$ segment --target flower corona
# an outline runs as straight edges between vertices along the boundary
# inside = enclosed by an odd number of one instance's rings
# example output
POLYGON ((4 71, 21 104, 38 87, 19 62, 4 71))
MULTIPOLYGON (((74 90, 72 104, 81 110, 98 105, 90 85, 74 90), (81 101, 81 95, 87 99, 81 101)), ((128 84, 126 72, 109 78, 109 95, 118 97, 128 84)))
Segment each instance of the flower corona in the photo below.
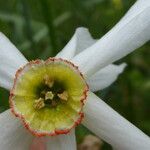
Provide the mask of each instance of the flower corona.
POLYGON ((37 60, 29 62, 22 68, 17 71, 13 87, 10 93, 10 103, 12 112, 18 117, 22 119, 25 126, 30 131, 35 135, 38 136, 50 135, 51 136, 59 134, 64 134, 68 133, 71 129, 80 123, 83 117, 83 106, 86 99, 88 90, 88 86, 83 76, 76 66, 70 62, 62 59, 50 58, 45 61, 41 60, 37 60))

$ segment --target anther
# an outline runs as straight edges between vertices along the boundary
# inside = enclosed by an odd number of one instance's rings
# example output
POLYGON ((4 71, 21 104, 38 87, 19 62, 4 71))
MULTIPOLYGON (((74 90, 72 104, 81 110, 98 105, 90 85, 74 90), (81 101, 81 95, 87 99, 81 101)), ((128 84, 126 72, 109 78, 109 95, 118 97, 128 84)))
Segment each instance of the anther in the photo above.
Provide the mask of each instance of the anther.
POLYGON ((47 75, 44 76, 45 84, 48 85, 50 88, 53 87, 54 84, 54 80, 52 79, 47 75))
POLYGON ((42 98, 40 98, 36 100, 35 99, 34 106, 35 109, 40 109, 44 107, 45 106, 44 99, 42 98))
POLYGON ((67 101, 68 99, 68 92, 66 91, 62 92, 64 93, 58 94, 56 95, 62 100, 67 101))

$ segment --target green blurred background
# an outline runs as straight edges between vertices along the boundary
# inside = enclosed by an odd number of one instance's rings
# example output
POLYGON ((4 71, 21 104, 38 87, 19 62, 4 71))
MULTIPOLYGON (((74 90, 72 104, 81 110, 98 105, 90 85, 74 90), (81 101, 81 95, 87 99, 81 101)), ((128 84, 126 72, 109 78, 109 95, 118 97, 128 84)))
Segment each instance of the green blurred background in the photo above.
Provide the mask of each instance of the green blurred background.
MULTIPOLYGON (((94 38, 100 38, 112 28, 132 5, 136 0, 6 0, 4 1, 0 1, 0 31, 4 33, 17 47, 25 56, 29 60, 37 58, 45 59, 51 56, 53 56, 62 49, 69 40, 77 27, 83 26, 88 28, 94 38)), ((150 60, 149 58, 150 54, 150 43, 147 43, 137 51, 117 62, 118 63, 127 61, 128 65, 124 73, 120 75, 119 79, 112 85, 106 89, 97 93, 107 103, 122 115, 146 133, 150 135, 150 90, 150 68, 149 70, 150 60)), ((4 89, 0 88, 0 112, 1 112, 9 108, 8 99, 9 93, 4 89)), ((77 139, 78 143, 81 143, 85 136, 90 133, 87 129, 80 125, 77 129, 77 139)), ((106 143, 104 143, 102 149, 107 150, 112 148, 106 143)))

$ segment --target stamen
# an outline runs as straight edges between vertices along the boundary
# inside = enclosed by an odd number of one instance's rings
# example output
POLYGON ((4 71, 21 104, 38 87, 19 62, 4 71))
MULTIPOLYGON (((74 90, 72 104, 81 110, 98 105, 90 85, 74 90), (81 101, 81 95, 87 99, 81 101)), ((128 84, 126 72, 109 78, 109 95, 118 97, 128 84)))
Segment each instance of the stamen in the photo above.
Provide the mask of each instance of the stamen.
POLYGON ((47 75, 44 76, 45 84, 48 85, 50 88, 53 87, 54 84, 54 80, 52 79, 47 75))
POLYGON ((66 91, 62 92, 64 93, 58 94, 56 95, 62 100, 67 101, 68 99, 68 92, 66 91))
POLYGON ((52 91, 47 91, 49 92, 46 92, 45 96, 45 100, 49 100, 48 99, 52 100, 54 97, 54 93, 53 95, 52 91))
POLYGON ((40 109, 44 107, 45 106, 44 99, 42 98, 40 98, 36 100, 35 99, 34 106, 35 109, 40 109))

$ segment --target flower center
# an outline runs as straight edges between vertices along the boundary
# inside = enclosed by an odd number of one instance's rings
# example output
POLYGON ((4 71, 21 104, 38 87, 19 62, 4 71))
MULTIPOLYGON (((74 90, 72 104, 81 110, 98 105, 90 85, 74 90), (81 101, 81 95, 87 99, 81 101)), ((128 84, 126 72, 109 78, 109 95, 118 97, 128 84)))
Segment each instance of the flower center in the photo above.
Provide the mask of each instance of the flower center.
POLYGON ((41 89, 38 91, 39 95, 38 99, 35 99, 34 104, 34 108, 37 109, 41 109, 45 107, 55 107, 60 103, 66 103, 68 99, 69 96, 67 91, 64 88, 62 84, 57 82, 58 81, 53 81, 55 80, 51 78, 47 75, 45 75, 43 81, 43 85, 42 89, 41 89))
POLYGON ((32 61, 27 64, 22 68, 17 71, 16 76, 14 82, 13 88, 10 93, 10 103, 12 112, 23 121, 24 126, 33 134, 36 136, 43 136, 48 135, 50 136, 58 134, 65 134, 69 132, 72 128, 78 125, 81 121, 83 117, 83 106, 86 99, 88 90, 88 86, 85 81, 82 74, 81 74, 76 66, 70 62, 62 59, 57 59, 51 58, 45 61, 41 60, 32 61))

